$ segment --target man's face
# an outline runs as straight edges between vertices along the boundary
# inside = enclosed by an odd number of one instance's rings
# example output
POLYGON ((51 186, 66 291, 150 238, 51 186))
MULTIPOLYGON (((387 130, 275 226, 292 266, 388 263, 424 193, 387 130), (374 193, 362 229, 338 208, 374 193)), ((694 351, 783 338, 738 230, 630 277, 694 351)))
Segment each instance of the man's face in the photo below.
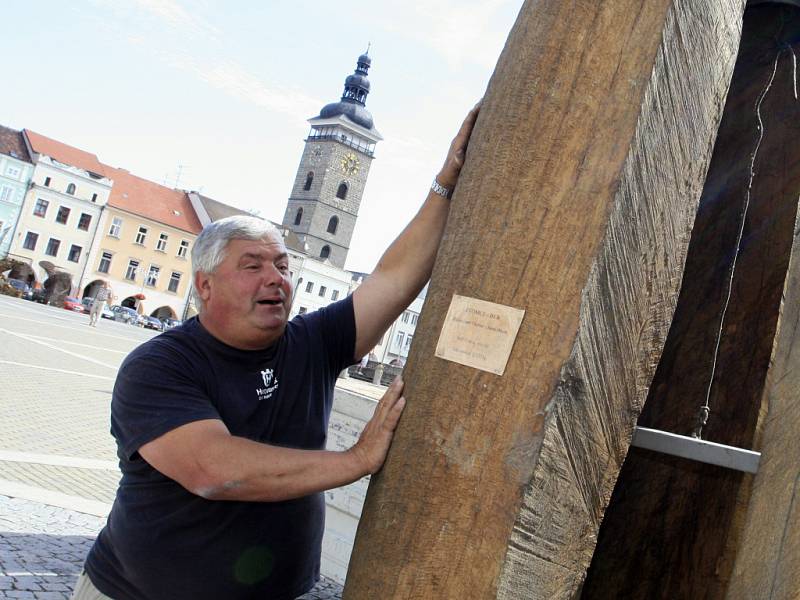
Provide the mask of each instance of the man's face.
POLYGON ((289 273, 288 255, 282 239, 277 234, 271 234, 260 240, 231 240, 226 247, 224 259, 212 274, 197 273, 197 281, 203 306, 201 322, 215 337, 232 346, 243 349, 260 349, 271 345, 283 332, 287 322, 292 300, 292 285, 289 273))

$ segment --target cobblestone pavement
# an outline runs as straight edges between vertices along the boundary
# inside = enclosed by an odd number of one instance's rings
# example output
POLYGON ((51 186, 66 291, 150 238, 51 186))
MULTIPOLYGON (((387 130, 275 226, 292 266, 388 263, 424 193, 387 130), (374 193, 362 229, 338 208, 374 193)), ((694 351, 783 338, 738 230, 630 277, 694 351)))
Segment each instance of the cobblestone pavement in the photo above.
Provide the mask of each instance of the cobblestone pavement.
MULTIPOLYGON (((157 333, 102 319, 96 328, 87 327, 88 316, 0 295, 0 489, 0 598, 68 599, 87 552, 102 524, 113 499, 119 475, 116 465, 116 449, 109 430, 111 392, 118 367, 131 350, 157 333)), ((333 600, 341 597, 341 585, 325 579, 302 599, 307 600, 333 600)))

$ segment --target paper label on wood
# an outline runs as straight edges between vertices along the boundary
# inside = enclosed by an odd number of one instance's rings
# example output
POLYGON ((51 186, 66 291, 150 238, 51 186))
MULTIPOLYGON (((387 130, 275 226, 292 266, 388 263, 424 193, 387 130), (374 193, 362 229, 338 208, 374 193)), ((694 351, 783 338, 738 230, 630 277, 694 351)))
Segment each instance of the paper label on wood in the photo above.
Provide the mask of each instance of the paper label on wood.
POLYGON ((468 297, 453 295, 437 345, 435 353, 437 357, 499 375, 503 374, 525 312, 519 309, 468 297))

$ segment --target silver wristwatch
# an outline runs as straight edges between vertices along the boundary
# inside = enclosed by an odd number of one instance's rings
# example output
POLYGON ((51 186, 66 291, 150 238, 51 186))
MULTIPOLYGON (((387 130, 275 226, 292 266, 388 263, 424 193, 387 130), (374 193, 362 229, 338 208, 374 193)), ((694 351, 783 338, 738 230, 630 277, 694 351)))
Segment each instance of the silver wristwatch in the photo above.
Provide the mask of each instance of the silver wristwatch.
POLYGON ((449 188, 443 186, 434 178, 433 182, 431 186, 431 190, 438 195, 448 199, 448 200, 452 198, 453 190, 449 188))

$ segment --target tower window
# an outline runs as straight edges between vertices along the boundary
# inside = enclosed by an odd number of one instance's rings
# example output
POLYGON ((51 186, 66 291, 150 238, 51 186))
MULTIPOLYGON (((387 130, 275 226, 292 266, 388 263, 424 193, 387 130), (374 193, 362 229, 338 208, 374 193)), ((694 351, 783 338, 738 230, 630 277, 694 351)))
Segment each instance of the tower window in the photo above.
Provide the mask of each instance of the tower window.
POLYGON ((337 230, 339 221, 337 216, 332 216, 329 221, 327 228, 327 232, 333 234, 335 234, 337 230))
POLYGON ((75 184, 71 183, 67 186, 66 191, 66 193, 70 195, 74 195, 76 190, 76 188, 75 184))
POLYGON ((300 225, 302 218, 303 212, 303 208, 301 207, 297 210, 294 221, 294 225, 300 225))
POLYGON ((320 258, 328 258, 330 255, 330 246, 326 245, 321 248, 320 254, 320 258))
POLYGON ((303 189, 306 191, 310 190, 311 188, 314 177, 314 173, 310 171, 307 175, 303 189))
POLYGON ((348 188, 347 184, 343 181, 338 187, 336 194, 336 197, 340 199, 346 199, 348 188))

